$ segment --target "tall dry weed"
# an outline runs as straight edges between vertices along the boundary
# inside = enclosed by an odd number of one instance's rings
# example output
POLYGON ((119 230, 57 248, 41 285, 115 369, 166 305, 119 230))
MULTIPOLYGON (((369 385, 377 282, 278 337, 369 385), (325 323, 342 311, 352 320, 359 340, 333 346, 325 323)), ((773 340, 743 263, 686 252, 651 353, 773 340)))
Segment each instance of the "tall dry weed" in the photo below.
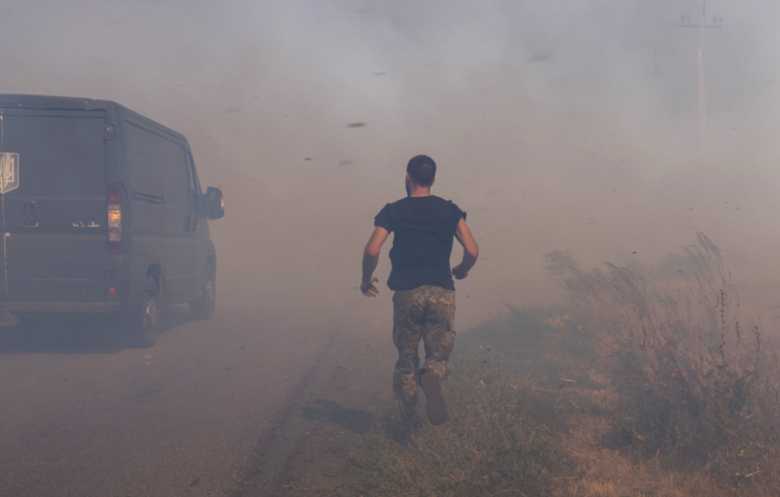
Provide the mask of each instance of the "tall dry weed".
POLYGON ((610 443, 629 449, 639 456, 661 458, 672 463, 702 467, 736 484, 758 484, 771 485, 779 446, 777 414, 779 407, 777 361, 766 347, 760 327, 747 324, 741 316, 739 294, 725 265, 720 249, 705 234, 698 234, 696 242, 655 269, 610 264, 588 271, 581 269, 574 258, 563 252, 554 252, 547 255, 547 268, 562 284, 574 313, 595 342, 602 365, 608 372, 620 399, 610 443))

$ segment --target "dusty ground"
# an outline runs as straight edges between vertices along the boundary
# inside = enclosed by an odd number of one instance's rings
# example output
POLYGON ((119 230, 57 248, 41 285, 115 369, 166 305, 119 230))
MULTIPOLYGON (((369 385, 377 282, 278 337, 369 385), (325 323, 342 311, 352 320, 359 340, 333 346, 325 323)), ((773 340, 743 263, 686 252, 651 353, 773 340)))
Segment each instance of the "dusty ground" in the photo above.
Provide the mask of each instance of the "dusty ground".
POLYGON ((500 495, 582 497, 729 495, 702 474, 679 473, 649 461, 636 461, 610 446, 609 414, 615 403, 608 379, 590 365, 588 346, 552 322, 515 321, 490 323, 460 335, 453 376, 447 386, 454 411, 451 424, 441 429, 428 426, 410 447, 399 444, 394 423, 395 410, 389 383, 394 356, 389 334, 389 303, 379 300, 354 308, 347 319, 336 308, 327 320, 322 313, 277 313, 223 305, 217 320, 209 323, 183 323, 165 334, 156 347, 142 350, 117 348, 101 337, 104 330, 78 328, 4 332, 0 337, 0 395, 4 399, 0 434, 0 496, 79 496, 370 497, 469 495, 471 474, 492 457, 497 435, 505 438, 515 426, 521 444, 498 458, 517 457, 510 472, 498 479, 514 478, 500 495), (512 419, 505 407, 513 404, 521 408, 512 419))
MULTIPOLYGON (((123 349, 104 338, 106 330, 62 323, 30 331, 0 330, 0 393, 2 416, 0 430, 0 495, 21 497, 72 496, 207 496, 240 495, 248 464, 257 464, 255 458, 293 402, 305 392, 303 386, 322 365, 322 357, 342 328, 337 321, 306 315, 276 315, 270 310, 241 308, 223 304, 216 320, 206 323, 185 323, 167 332, 153 349, 123 349)), ((255 495, 272 495, 257 487, 255 495)))

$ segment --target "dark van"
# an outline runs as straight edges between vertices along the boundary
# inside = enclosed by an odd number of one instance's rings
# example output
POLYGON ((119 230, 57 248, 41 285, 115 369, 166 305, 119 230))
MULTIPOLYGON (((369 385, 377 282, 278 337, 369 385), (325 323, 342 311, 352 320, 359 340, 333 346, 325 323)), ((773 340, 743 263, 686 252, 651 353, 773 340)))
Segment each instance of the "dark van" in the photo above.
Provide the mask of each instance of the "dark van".
POLYGON ((0 95, 0 311, 17 315, 60 313, 99 313, 116 315, 118 327, 132 340, 145 345, 153 344, 166 309, 171 305, 188 303, 197 319, 209 319, 215 309, 217 259, 207 220, 224 217, 221 190, 210 188, 203 194, 188 141, 184 136, 114 102, 60 97, 0 95))

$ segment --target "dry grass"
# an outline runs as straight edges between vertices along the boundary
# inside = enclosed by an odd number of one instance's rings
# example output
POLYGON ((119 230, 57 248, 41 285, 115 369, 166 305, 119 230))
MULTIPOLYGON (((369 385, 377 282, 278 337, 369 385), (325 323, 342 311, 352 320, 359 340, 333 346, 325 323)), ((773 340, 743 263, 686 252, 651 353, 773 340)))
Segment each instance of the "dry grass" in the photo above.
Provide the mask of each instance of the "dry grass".
POLYGON ((470 497, 479 495, 512 496, 525 497, 551 495, 554 474, 566 473, 566 456, 560 451, 558 437, 561 426, 555 405, 547 395, 535 391, 533 386, 511 378, 493 367, 479 363, 461 364, 450 379, 447 391, 450 398, 452 418, 449 424, 440 428, 427 427, 413 438, 409 446, 400 445, 384 434, 376 433, 369 437, 364 448, 354 455, 351 463, 361 474, 359 489, 353 487, 351 495, 407 497, 437 496, 470 497))
POLYGON ((745 493, 749 487, 759 494, 778 488, 775 476, 780 443, 776 413, 780 407, 778 380, 760 328, 742 325, 738 294, 725 268, 718 248, 705 235, 699 235, 697 243, 675 258, 678 267, 673 278, 639 268, 608 265, 603 269, 582 271, 571 257, 561 253, 548 255, 548 268, 561 279, 570 296, 571 307, 596 344, 601 366, 609 374, 610 382, 619 398, 612 420, 610 445, 622 448, 637 457, 711 476, 727 487, 745 493))

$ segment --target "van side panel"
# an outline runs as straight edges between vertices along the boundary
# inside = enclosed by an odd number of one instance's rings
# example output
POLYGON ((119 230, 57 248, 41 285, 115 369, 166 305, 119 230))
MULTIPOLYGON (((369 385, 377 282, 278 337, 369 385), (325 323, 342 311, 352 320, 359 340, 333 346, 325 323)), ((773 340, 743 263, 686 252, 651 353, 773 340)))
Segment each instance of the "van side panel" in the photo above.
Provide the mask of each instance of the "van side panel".
POLYGON ((167 296, 175 303, 185 302, 197 292, 195 268, 196 253, 193 249, 192 236, 194 225, 197 221, 194 198, 189 188, 188 155, 186 145, 175 138, 135 120, 127 119, 124 123, 124 131, 127 174, 129 181, 128 195, 131 206, 131 223, 133 262, 136 271, 144 273, 151 267, 158 267, 162 276, 167 296))

